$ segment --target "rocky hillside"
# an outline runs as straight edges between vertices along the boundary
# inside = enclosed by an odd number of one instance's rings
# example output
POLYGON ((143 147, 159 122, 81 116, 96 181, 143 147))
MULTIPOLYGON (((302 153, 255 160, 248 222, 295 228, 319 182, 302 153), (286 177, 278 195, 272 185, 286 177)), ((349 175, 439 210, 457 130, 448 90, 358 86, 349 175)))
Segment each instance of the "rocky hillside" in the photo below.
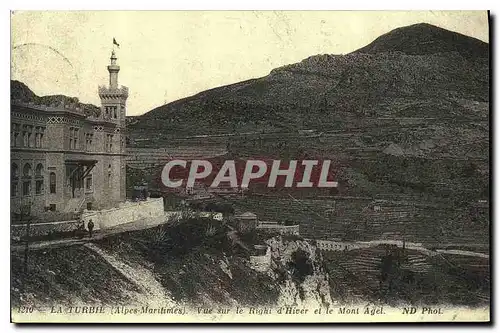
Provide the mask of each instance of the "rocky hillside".
POLYGON ((427 24, 419 24, 392 30, 361 49, 346 55, 316 55, 297 63, 275 69, 267 76, 205 91, 196 95, 164 105, 129 121, 130 143, 135 146, 168 147, 174 146, 184 137, 183 145, 190 140, 193 146, 202 146, 211 141, 227 144, 232 155, 242 158, 265 156, 270 158, 319 157, 335 160, 340 185, 339 194, 364 196, 395 195, 424 198, 432 202, 440 198, 455 202, 473 201, 487 198, 489 191, 489 45, 479 40, 427 24), (206 134, 221 134, 217 136, 199 136, 206 134))
POLYGON ((212 220, 202 219, 190 219, 179 225, 171 227, 161 227, 131 234, 124 234, 104 240, 98 245, 118 255, 124 262, 143 264, 151 270, 173 300, 177 302, 207 306, 224 305, 228 306, 289 305, 314 302, 320 306, 324 302, 332 303, 329 297, 328 284, 321 263, 321 257, 313 245, 299 238, 268 237, 252 233, 239 233, 227 224, 212 220))
POLYGON ((11 90, 11 102, 18 102, 30 104, 50 106, 58 107, 65 106, 78 107, 90 115, 98 116, 100 113, 100 108, 94 105, 79 102, 78 97, 70 97, 63 95, 56 95, 38 96, 27 86, 22 82, 15 80, 11 80, 10 88, 11 90))
POLYGON ((489 54, 489 49, 487 44, 477 39, 473 38, 428 24, 422 23, 396 29, 379 37, 372 43, 356 51, 358 53, 364 53, 373 54, 387 52, 399 51, 411 55, 418 55, 433 54, 451 52, 458 52, 463 56, 470 59, 479 58, 487 58, 489 54))
POLYGON ((469 120, 487 120, 489 91, 488 44, 479 40, 426 24, 420 24, 397 29, 380 37, 366 47, 346 55, 315 55, 298 63, 277 68, 264 77, 213 89, 157 108, 139 117, 135 117, 130 127, 132 138, 148 138, 151 132, 162 137, 201 134, 257 131, 262 132, 275 131, 288 132, 300 129, 345 130, 352 128, 368 128, 376 124, 377 119, 390 117, 407 118, 433 118, 435 122, 469 120))
POLYGON ((97 304, 111 306, 124 305, 175 305, 191 307, 261 307, 302 306, 311 308, 326 307, 353 303, 390 304, 452 304, 483 305, 488 302, 489 286, 488 259, 453 255, 447 257, 427 255, 421 252, 408 250, 404 253, 399 250, 380 247, 347 251, 321 252, 313 242, 297 236, 264 235, 254 231, 238 232, 227 222, 197 218, 185 220, 178 224, 160 226, 150 229, 117 234, 93 243, 65 248, 31 251, 26 272, 24 268, 23 253, 12 253, 12 304, 35 306, 97 304))
POLYGON ((32 252, 26 274, 21 253, 13 253, 12 295, 14 304, 35 304, 45 306, 60 303, 64 304, 88 302, 95 302, 107 305, 151 303, 155 301, 200 306, 234 306, 279 305, 288 306, 313 302, 317 305, 331 304, 326 276, 322 267, 321 256, 314 246, 299 238, 290 238, 275 236, 264 237, 251 233, 240 234, 224 223, 208 219, 192 219, 175 226, 166 226, 115 235, 91 245, 32 252), (70 264, 71 260, 76 260, 76 264, 70 264))

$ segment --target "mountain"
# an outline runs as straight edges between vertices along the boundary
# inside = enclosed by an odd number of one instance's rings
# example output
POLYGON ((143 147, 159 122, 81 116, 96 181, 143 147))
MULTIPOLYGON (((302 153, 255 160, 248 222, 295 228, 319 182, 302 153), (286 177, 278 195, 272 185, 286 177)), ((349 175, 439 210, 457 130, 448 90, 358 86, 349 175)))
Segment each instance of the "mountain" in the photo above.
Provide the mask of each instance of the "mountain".
POLYGON ((401 52, 412 55, 418 55, 449 52, 457 52, 467 58, 487 58, 489 54, 489 49, 488 44, 476 39, 428 24, 422 23, 396 29, 379 37, 373 42, 355 52, 362 53, 373 54, 387 52, 401 52))
POLYGON ((100 112, 100 108, 96 106, 91 104, 87 104, 79 102, 78 98, 74 97, 70 97, 63 95, 57 95, 39 96, 34 93, 27 85, 22 82, 15 80, 11 80, 11 101, 39 105, 51 106, 55 106, 70 105, 75 107, 79 107, 87 113, 92 114, 97 116, 100 112))
POLYGON ((11 101, 16 101, 16 100, 29 103, 30 102, 34 102, 38 97, 30 88, 23 83, 19 81, 15 80, 11 80, 11 101))
POLYGON ((190 144, 199 147, 215 142, 226 145, 233 156, 244 158, 259 156, 286 158, 317 156, 334 160, 338 167, 341 194, 376 196, 380 195, 417 196, 433 201, 438 199, 463 201, 489 197, 489 45, 476 39, 427 24, 418 24, 396 29, 378 38, 365 47, 345 55, 315 55, 296 63, 274 69, 266 76, 212 89, 159 107, 141 116, 130 118, 128 129, 132 146, 167 147, 190 144))
POLYGON ((471 118, 486 119, 488 115, 487 105, 489 94, 488 44, 473 38, 426 24, 419 24, 394 30, 380 37, 365 47, 346 55, 316 55, 297 63, 275 69, 267 76, 213 89, 164 105, 133 119, 130 123, 131 139, 148 139, 153 132, 158 146, 164 145, 170 137, 205 134, 224 133, 294 131, 298 129, 343 129, 364 119, 380 117, 406 117, 471 118), (479 110, 470 106, 471 102, 483 103, 479 110))
MULTIPOLYGON (((365 47, 346 55, 315 55, 296 63, 274 69, 266 76, 212 89, 159 107, 141 116, 128 118, 129 147, 172 147, 178 150, 188 146, 204 149, 214 142, 228 147, 231 155, 243 159, 253 156, 288 158, 320 157, 333 159, 337 166, 341 194, 376 196, 380 194, 423 197, 427 200, 454 200, 458 202, 489 198, 489 45, 476 39, 427 24, 418 24, 396 29, 378 38, 365 47)), ((44 104, 60 103, 61 98, 67 98, 72 103, 78 103, 78 99, 61 96, 37 97, 21 82, 11 81, 11 99, 44 104)), ((137 177, 151 179, 150 171, 137 177)), ((87 106, 98 112, 97 106, 87 106)))

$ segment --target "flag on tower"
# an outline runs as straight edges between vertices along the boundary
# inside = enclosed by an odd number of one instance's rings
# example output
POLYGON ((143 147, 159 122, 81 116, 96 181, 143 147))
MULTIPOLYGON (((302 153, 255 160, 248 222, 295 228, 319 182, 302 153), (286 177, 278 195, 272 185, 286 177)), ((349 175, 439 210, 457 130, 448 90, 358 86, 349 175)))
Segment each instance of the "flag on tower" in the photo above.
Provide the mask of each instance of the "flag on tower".
POLYGON ((115 38, 113 38, 113 44, 116 45, 118 46, 116 47, 120 47, 120 46, 117 42, 115 38))

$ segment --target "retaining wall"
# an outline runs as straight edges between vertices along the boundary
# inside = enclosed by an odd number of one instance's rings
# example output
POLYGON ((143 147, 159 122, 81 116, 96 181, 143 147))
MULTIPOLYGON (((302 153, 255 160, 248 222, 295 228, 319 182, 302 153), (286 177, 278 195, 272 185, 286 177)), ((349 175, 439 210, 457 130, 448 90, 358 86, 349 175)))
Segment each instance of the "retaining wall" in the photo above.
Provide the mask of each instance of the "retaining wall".
POLYGON ((163 198, 148 198, 148 200, 144 201, 122 203, 119 207, 105 210, 95 211, 83 211, 82 218, 87 229, 88 221, 92 220, 94 224, 94 230, 104 229, 146 218, 157 218, 164 215, 163 198))
MULTIPOLYGON (((30 229, 29 233, 31 237, 36 236, 42 236, 47 235, 52 232, 67 232, 77 230, 79 222, 76 220, 67 220, 69 221, 64 221, 41 223, 33 223, 30 225, 30 229)), ((15 225, 11 225, 11 237, 14 239, 18 239, 26 235, 27 224, 17 224, 15 225)))
POLYGON ((266 254, 261 256, 250 256, 250 267, 255 270, 260 272, 264 272, 266 271, 270 268, 271 262, 271 254, 270 247, 267 247, 266 254))

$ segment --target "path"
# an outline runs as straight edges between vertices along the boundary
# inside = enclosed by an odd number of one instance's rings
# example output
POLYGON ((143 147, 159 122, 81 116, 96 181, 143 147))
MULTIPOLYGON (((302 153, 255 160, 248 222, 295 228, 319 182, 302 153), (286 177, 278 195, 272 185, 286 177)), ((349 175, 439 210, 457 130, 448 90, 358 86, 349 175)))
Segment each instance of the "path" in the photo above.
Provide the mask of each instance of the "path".
POLYGON ((441 253, 458 255, 471 256, 479 257, 484 258, 489 258, 489 256, 488 254, 473 252, 474 251, 456 250, 449 250, 437 249, 436 252, 441 253))
POLYGON ((171 300, 170 296, 166 294, 164 289, 160 282, 157 281, 152 272, 139 264, 131 264, 125 263, 122 259, 110 252, 100 247, 93 243, 87 243, 83 245, 100 256, 121 275, 136 286, 140 292, 139 302, 153 306, 172 306, 176 304, 171 300))
MULTIPOLYGON (((38 250, 50 247, 58 247, 69 246, 79 244, 84 244, 94 240, 99 240, 111 235, 131 231, 133 231, 151 228, 168 222, 168 215, 167 214, 154 218, 146 218, 108 228, 95 231, 92 238, 86 237, 79 239, 74 238, 45 241, 33 242, 29 244, 29 250, 38 250)), ((11 251, 25 251, 25 243, 18 243, 20 244, 11 245, 11 251)))
MULTIPOLYGON (((348 251, 356 250, 360 248, 364 248, 375 247, 379 245, 393 245, 402 248, 404 245, 405 249, 418 251, 427 255, 432 256, 444 254, 448 254, 470 256, 482 258, 489 258, 489 254, 464 250, 452 249, 429 249, 425 247, 422 243, 405 242, 398 240, 372 240, 370 241, 363 241, 353 242, 353 245, 364 245, 361 247, 354 247, 348 251)), ((446 246, 454 245, 456 246, 460 244, 446 244, 446 246)), ((324 250, 328 252, 328 249, 324 250)))
MULTIPOLYGON (((422 243, 405 242, 404 245, 406 249, 415 250, 426 254, 430 256, 441 254, 450 254, 470 256, 478 257, 483 258, 489 258, 489 255, 484 253, 470 251, 449 249, 436 249, 432 250, 428 249, 422 245, 422 243)), ((395 245, 399 247, 403 247, 403 242, 395 240, 371 240, 373 241, 359 242, 361 244, 370 244, 371 246, 375 246, 383 244, 391 245, 395 245)))

